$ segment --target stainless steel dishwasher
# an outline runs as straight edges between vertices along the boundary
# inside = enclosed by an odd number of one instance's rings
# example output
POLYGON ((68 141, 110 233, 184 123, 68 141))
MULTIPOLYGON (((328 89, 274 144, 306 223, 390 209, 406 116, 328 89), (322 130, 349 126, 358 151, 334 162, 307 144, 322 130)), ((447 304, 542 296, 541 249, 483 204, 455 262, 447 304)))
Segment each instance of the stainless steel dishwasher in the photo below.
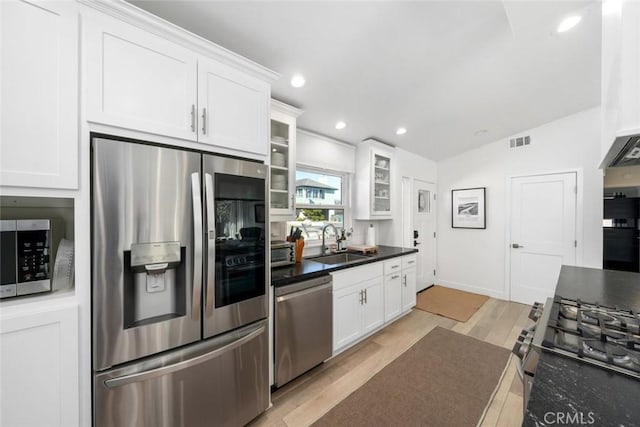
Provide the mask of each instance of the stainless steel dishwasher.
POLYGON ((300 375, 326 360, 332 355, 332 308, 332 280, 330 275, 275 288, 275 386, 280 387, 300 375))

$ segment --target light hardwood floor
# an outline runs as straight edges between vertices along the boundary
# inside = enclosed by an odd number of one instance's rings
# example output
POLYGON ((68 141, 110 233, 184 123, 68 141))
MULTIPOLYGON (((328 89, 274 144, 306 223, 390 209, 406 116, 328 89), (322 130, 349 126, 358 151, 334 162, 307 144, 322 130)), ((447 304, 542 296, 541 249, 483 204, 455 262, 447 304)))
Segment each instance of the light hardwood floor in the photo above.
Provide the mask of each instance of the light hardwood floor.
MULTIPOLYGON (((521 330, 531 322, 527 317, 530 307, 526 305, 494 299, 490 299, 466 322, 462 323, 417 309, 343 353, 315 368, 272 394, 272 407, 252 422, 250 426, 286 426, 291 427, 308 426, 355 390, 438 325, 485 341, 510 350, 521 330)), ((509 427, 522 425, 522 384, 516 372, 514 361, 511 361, 485 416, 482 427, 509 427)))

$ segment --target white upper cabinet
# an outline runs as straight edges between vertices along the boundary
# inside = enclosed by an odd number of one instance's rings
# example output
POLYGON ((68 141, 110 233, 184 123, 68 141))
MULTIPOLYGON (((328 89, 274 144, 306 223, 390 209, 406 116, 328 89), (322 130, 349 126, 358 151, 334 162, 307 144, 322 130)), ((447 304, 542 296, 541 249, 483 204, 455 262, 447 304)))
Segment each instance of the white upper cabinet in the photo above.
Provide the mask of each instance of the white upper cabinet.
POLYGON ((77 5, 73 2, 29 1, 6 0, 0 2, 0 105, 0 186, 11 186, 71 189, 78 188, 78 20, 77 5))
POLYGON ((265 155, 268 149, 269 105, 270 87, 267 83, 241 73, 226 66, 212 61, 200 60, 198 64, 199 142, 265 155))
POLYGON ((91 15, 86 18, 85 27, 87 79, 87 116, 89 121, 178 138, 196 140, 197 62, 196 55, 187 49, 133 26, 108 17, 91 15))
POLYGON ((622 73, 621 82, 622 87, 620 92, 621 104, 620 130, 634 130, 634 132, 640 131, 640 3, 632 1, 625 1, 623 5, 622 15, 621 66, 622 73))
POLYGON ((295 184, 296 162, 296 130, 297 118, 303 111, 276 100, 271 100, 270 149, 270 214, 271 220, 286 220, 293 219, 295 215, 295 184))
POLYGON ((156 22, 152 32, 147 29, 148 21, 154 21, 155 17, 144 15, 141 25, 135 25, 104 14, 87 13, 84 27, 87 76, 87 120, 97 123, 186 140, 231 150, 267 156, 268 145, 270 85, 269 80, 275 74, 211 43, 203 48, 203 39, 197 39, 196 52, 190 44, 190 33, 181 34, 180 43, 176 42, 175 29, 166 30, 172 34, 166 38, 156 22), (232 62, 260 69, 259 76, 225 64, 203 54, 208 49, 232 58, 232 62))
POLYGON ((608 6, 607 13, 603 13, 602 22, 602 80, 601 91, 603 120, 602 127, 602 153, 606 154, 616 137, 640 132, 640 3, 632 1, 616 2, 617 7, 608 6))
POLYGON ((393 201, 395 196, 393 190, 395 167, 393 156, 394 148, 369 138, 358 145, 356 153, 356 207, 355 218, 364 220, 377 219, 391 219, 393 214, 393 201))

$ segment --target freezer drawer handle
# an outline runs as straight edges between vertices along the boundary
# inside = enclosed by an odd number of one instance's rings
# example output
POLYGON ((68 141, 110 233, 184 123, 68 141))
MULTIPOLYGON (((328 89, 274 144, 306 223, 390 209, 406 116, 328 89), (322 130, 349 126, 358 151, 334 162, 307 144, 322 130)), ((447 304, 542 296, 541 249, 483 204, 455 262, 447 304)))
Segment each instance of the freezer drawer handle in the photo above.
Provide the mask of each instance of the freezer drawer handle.
POLYGON ((265 331, 265 326, 263 325, 245 336, 233 342, 209 352, 188 360, 183 361, 173 364, 141 372, 114 378, 104 381, 105 386, 109 388, 114 388, 163 376, 177 371, 184 370, 205 362, 237 348, 250 341, 265 331))
POLYGON ((203 268, 202 253, 202 241, 203 237, 202 226, 202 208, 200 190, 200 184, 199 173, 191 173, 192 187, 193 212, 194 230, 194 250, 193 273, 192 308, 192 318, 197 321, 200 317, 202 290, 202 273, 203 268))

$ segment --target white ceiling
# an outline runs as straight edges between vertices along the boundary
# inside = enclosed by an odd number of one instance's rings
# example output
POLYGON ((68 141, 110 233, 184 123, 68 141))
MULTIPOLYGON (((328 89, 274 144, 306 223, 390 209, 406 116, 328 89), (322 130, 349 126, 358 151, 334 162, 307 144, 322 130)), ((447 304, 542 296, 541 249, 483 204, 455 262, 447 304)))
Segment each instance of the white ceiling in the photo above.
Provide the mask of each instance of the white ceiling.
POLYGON ((132 0, 136 5, 282 74, 271 90, 273 97, 303 109, 304 113, 298 121, 300 127, 352 143, 373 137, 435 160, 439 160, 600 104, 600 3, 596 1, 313 1, 204 1, 132 0), (554 30, 563 18, 574 13, 582 13, 583 21, 568 33, 558 34, 554 30), (303 73, 307 81, 305 88, 293 89, 288 82, 295 72, 303 73), (344 120, 348 127, 339 131, 334 127, 337 120, 344 120), (407 134, 400 136, 394 134, 399 126, 407 127, 407 134))

